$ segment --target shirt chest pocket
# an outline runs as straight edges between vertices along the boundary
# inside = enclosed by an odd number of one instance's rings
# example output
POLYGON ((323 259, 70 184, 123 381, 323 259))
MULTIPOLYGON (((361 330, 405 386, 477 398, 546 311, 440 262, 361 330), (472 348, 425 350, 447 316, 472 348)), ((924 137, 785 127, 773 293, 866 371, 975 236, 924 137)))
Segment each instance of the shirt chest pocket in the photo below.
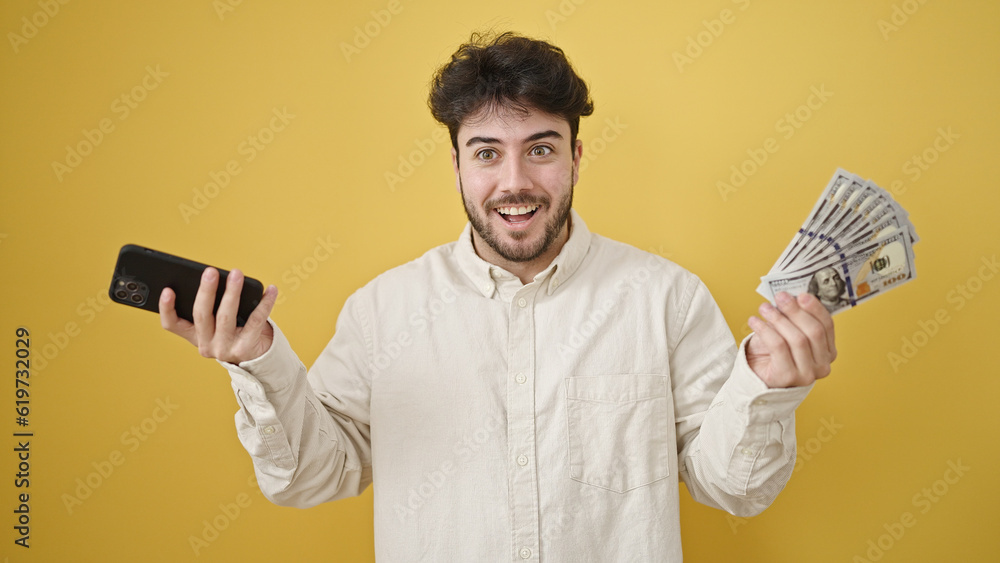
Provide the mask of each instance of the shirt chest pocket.
POLYGON ((583 483, 621 493, 663 479, 669 475, 669 466, 672 426, 672 409, 668 376, 652 374, 626 374, 572 377, 566 379, 566 404, 570 477, 583 483))

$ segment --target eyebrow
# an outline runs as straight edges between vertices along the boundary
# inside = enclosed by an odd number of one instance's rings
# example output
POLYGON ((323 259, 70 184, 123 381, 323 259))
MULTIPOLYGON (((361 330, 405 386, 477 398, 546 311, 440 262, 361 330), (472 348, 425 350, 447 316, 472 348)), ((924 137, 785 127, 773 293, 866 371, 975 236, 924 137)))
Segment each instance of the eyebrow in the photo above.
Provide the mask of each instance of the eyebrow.
MULTIPOLYGON (((522 144, 532 142, 544 138, 555 138, 560 139, 564 138, 561 134, 553 130, 547 130, 533 134, 523 140, 522 144)), ((469 139, 466 143, 467 148, 477 143, 486 144, 501 144, 501 142, 498 138, 477 136, 469 139)))

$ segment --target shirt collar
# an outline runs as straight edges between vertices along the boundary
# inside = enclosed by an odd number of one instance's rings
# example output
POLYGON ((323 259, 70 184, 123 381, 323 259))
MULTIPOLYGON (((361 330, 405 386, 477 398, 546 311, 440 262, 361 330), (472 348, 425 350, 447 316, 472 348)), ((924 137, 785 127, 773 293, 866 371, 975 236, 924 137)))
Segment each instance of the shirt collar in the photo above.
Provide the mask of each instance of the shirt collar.
MULTIPOLYGON (((558 255, 547 268, 535 276, 535 282, 547 282, 546 292, 550 295, 560 287, 576 272, 589 250, 591 243, 591 233, 575 209, 570 209, 570 236, 558 255)), ((467 223, 458 240, 454 252, 455 258, 460 268, 471 281, 480 293, 491 298, 496 290, 496 281, 490 271, 504 271, 499 267, 489 263, 476 254, 472 240, 472 223, 467 223)))

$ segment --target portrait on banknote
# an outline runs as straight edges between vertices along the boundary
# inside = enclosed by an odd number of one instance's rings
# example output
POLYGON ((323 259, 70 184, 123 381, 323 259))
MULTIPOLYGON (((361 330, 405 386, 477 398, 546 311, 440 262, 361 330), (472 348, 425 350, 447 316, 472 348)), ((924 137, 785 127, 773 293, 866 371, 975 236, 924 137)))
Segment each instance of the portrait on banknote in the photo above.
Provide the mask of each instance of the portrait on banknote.
POLYGON ((846 296, 846 283, 834 267, 828 267, 816 272, 812 277, 808 286, 807 291, 818 299, 825 306, 828 311, 832 312, 842 307, 850 304, 846 296))

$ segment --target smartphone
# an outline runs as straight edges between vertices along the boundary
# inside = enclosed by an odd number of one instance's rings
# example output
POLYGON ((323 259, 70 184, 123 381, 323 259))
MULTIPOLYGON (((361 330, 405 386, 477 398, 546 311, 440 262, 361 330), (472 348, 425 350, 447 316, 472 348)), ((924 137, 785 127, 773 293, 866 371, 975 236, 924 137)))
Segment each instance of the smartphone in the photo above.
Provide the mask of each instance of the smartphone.
MULTIPOLYGON (((193 322, 193 306, 203 272, 208 265, 133 244, 127 244, 120 249, 109 291, 110 299, 119 303, 158 313, 158 303, 162 289, 170 287, 176 295, 175 308, 178 317, 193 322)), ((265 287, 258 280, 245 276, 237 316, 237 326, 243 326, 262 298, 265 287)), ((226 286, 227 270, 217 268, 220 275, 212 315, 217 313, 226 286)))

